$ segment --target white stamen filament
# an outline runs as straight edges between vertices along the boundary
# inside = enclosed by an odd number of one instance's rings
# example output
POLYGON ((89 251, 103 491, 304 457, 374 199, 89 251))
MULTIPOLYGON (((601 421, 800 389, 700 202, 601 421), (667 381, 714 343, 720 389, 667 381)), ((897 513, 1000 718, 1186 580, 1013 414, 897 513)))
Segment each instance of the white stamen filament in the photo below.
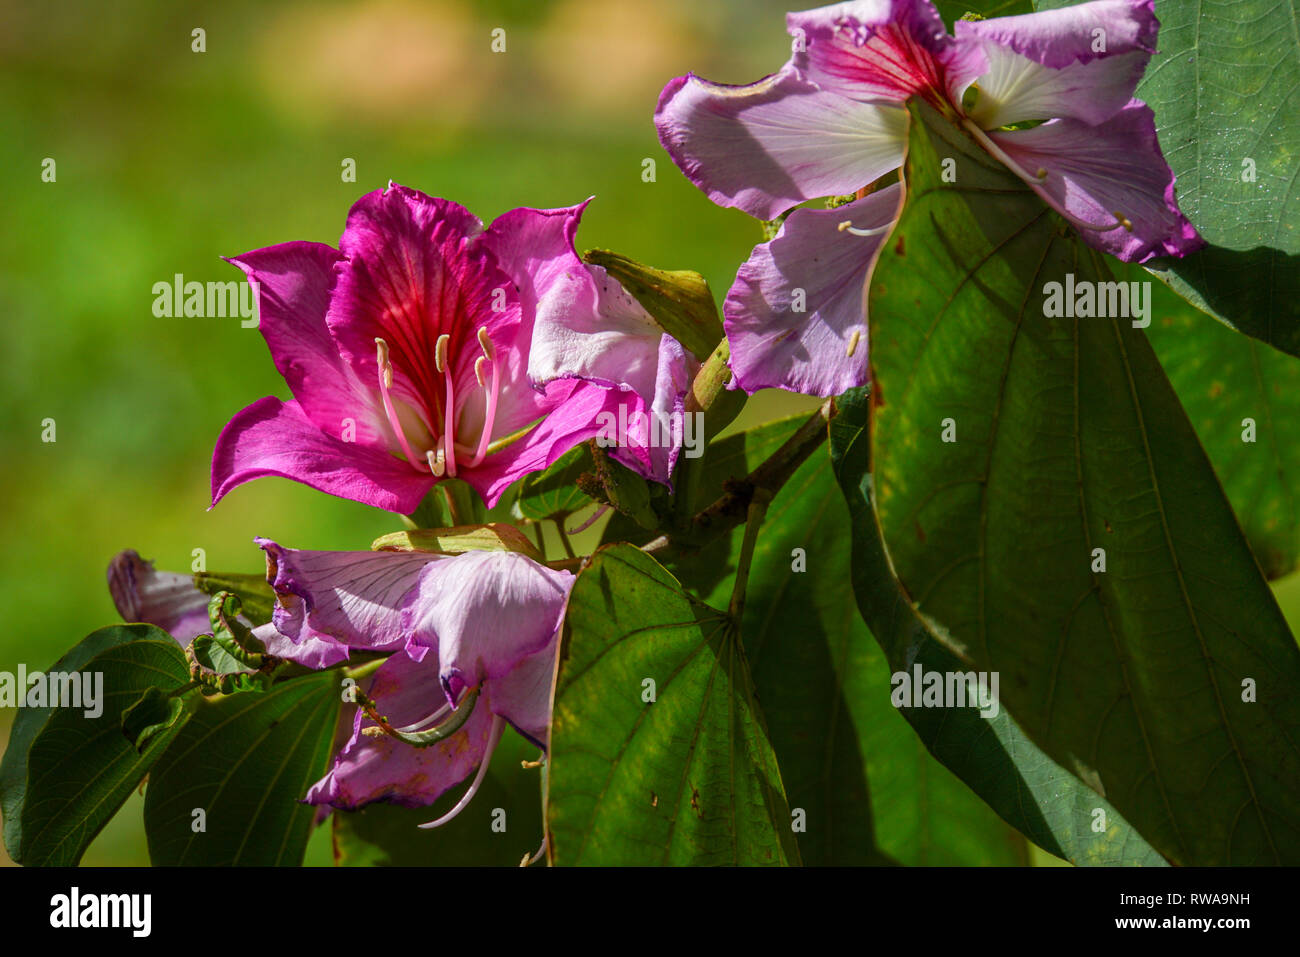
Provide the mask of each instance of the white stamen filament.
POLYGON ((457 471, 454 441, 455 411, 454 378, 448 355, 450 336, 445 333, 438 337, 435 348, 435 364, 438 372, 443 374, 445 387, 444 418, 444 426, 442 440, 442 447, 439 452, 445 463, 446 473, 449 477, 456 477, 457 471))
MULTIPOLYGON (((963 119, 963 125, 992 155, 1027 182, 1034 181, 1042 182, 1047 176, 1046 170, 1039 168, 1038 172, 1031 175, 1001 148, 976 124, 969 119, 963 119)), ((1064 219, 1077 229, 1085 231, 1106 232, 1122 227, 1131 231, 1132 225, 1120 212, 1114 212, 1117 221, 1113 224, 1104 226, 1094 225, 1083 221, 1061 209, 1055 209, 1064 219)), ((1031 182, 1031 188, 1035 188, 1031 182)))
POLYGON ((891 228, 892 223, 873 229, 865 229, 854 227, 851 221, 845 221, 838 224, 838 230, 842 232, 847 232, 853 235, 861 237, 873 237, 887 232, 891 228))
POLYGON ((400 733, 407 734, 413 733, 421 730, 439 721, 452 709, 450 704, 444 703, 443 706, 427 717, 407 726, 394 729, 400 733))
POLYGON ((495 360, 495 348, 485 327, 480 327, 477 335, 483 354, 475 362, 475 373, 480 385, 486 389, 484 419, 477 449, 469 465, 474 467, 481 463, 485 456, 492 439, 500 389, 500 381, 498 365, 495 360), (486 385, 480 364, 486 361, 490 365, 490 388, 486 385))
POLYGON ((451 810, 436 820, 419 825, 423 829, 431 829, 439 827, 455 818, 469 804, 481 785, 490 765, 492 756, 503 731, 504 721, 499 715, 494 715, 484 754, 473 781, 466 792, 451 810))
POLYGON ((389 357, 387 342, 381 338, 375 338, 377 350, 377 363, 379 371, 379 383, 382 402, 389 422, 408 461, 418 469, 420 460, 414 453, 406 437, 389 392, 393 382, 393 372, 389 357))
POLYGON ((538 861, 544 855, 547 845, 547 838, 544 836, 541 844, 537 852, 531 856, 525 856, 521 862, 521 867, 525 867, 530 866, 538 861))

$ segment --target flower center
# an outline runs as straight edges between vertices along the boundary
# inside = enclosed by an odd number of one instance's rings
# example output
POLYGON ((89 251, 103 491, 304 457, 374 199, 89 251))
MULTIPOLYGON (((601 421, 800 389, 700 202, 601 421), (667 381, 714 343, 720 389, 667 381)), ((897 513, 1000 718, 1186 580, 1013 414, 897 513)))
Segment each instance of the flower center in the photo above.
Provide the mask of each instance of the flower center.
MULTIPOLYGON (((421 454, 416 453, 403 420, 402 411, 410 412, 404 405, 400 411, 392 395, 393 371, 387 341, 375 337, 380 394, 388 421, 408 462, 421 471, 427 470, 436 477, 456 477, 458 469, 456 430, 458 408, 454 361, 450 353, 450 336, 444 333, 438 337, 435 347, 435 369, 442 376, 444 386, 443 419, 441 423, 430 423, 432 430, 441 425, 441 434, 424 433, 430 440, 430 446, 421 454)), ((478 329, 477 338, 483 354, 474 361, 474 374, 479 387, 484 390, 484 417, 477 443, 460 446, 462 453, 472 455, 466 467, 478 466, 487 453, 492 440, 500 389, 500 377, 496 349, 484 325, 478 329)), ((409 430, 418 437, 424 431, 422 424, 409 430)))

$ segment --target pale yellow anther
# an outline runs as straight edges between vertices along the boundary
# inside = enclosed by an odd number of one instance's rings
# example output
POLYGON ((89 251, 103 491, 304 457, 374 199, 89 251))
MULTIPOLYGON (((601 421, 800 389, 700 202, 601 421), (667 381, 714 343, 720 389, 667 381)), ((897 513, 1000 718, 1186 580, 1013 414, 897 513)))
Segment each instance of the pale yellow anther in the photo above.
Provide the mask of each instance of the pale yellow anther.
POLYGON ((436 368, 439 373, 445 373, 447 366, 447 356, 449 345, 449 334, 444 333, 438 337, 435 347, 435 362, 436 368))
POLYGON ((489 362, 495 358, 495 352, 494 347, 487 330, 486 326, 480 326, 477 332, 477 336, 484 356, 489 362))
POLYGON ((1040 180, 1045 180, 1048 175, 1047 169, 1040 167, 1035 171, 1035 177, 1040 180))
POLYGON ((375 338, 375 342, 377 347, 377 362, 382 378, 383 384, 385 388, 391 388, 393 383, 393 378, 392 367, 389 360, 389 350, 385 340, 381 338, 375 338))
POLYGON ((1119 225, 1123 227, 1127 231, 1132 232, 1133 225, 1130 220, 1126 218, 1122 212, 1113 211, 1119 225))
POLYGON ((852 357, 856 350, 860 340, 861 332, 859 329, 854 329, 849 340, 846 350, 846 357, 852 357))
POLYGON ((435 477, 441 477, 446 473, 445 456, 444 449, 440 447, 436 453, 432 450, 426 451, 426 458, 432 473, 435 477))
POLYGON ((476 359, 474 366, 474 372, 479 385, 485 389, 487 385, 485 375, 483 369, 489 359, 485 356, 481 356, 476 359))

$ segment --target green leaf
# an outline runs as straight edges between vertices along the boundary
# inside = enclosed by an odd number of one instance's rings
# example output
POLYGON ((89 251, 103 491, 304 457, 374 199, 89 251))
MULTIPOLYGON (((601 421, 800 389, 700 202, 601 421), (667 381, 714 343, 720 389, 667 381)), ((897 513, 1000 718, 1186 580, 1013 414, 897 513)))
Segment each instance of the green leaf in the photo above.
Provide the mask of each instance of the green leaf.
POLYGON ((1144 335, 1126 320, 1048 318, 1044 309, 1048 282, 1107 280, 1103 264, 1027 188, 925 105, 916 108, 907 163, 908 203, 877 265, 868 300, 877 401, 875 490, 881 525, 898 577, 922 610, 943 625, 951 651, 1000 677, 1002 703, 1045 752, 1098 790, 1168 859, 1183 864, 1300 862, 1300 758, 1295 745, 1300 724, 1300 654, 1202 450, 1144 335), (942 183, 940 160, 956 157, 956 186, 942 183), (956 428, 955 442, 940 438, 946 423, 956 428))
POLYGON ((298 802, 327 768, 342 697, 337 673, 326 672, 282 683, 265 694, 235 696, 197 703, 192 717, 152 772, 144 812, 150 857, 155 866, 301 865, 316 809, 298 802))
POLYGON ((1150 272, 1181 297, 1236 331, 1269 344, 1291 355, 1300 355, 1300 256, 1265 247, 1242 251, 1210 246, 1180 260, 1157 260, 1148 264, 1150 272))
MULTIPOLYGON (((1159 866, 1166 862, 1109 803, 1042 752, 1004 709, 987 719, 971 708, 907 708, 899 710, 931 753, 977 793, 1008 822, 1045 850, 1078 864, 1159 866)), ((877 523, 872 492, 867 390, 859 388, 840 398, 839 413, 831 424, 831 452, 836 475, 848 503, 852 524, 852 584, 862 613, 886 655, 890 671, 908 671, 920 665, 924 672, 953 673, 970 670, 946 646, 936 624, 918 611, 896 578, 877 523)))
POLYGON ((180 720, 154 736, 141 754, 123 733, 122 715, 152 687, 172 692, 190 680, 183 650, 171 636, 150 624, 114 625, 92 633, 47 670, 47 674, 80 672, 84 678, 102 674, 101 715, 87 718, 84 707, 24 707, 18 712, 0 771, 0 806, 3 810, 5 844, 11 859, 29 866, 68 866, 77 864, 88 845, 121 806, 184 723, 180 720))
POLYGON ((1224 249, 1243 251, 1262 245, 1286 253, 1300 253, 1300 192, 1295 186, 1300 154, 1300 117, 1295 108, 1295 95, 1300 83, 1300 41, 1294 4, 1280 0, 1234 0, 1230 3, 1189 3, 1184 0, 1156 0, 1155 11, 1160 23, 1157 50, 1135 92, 1155 112, 1160 145, 1176 177, 1179 206, 1209 242, 1224 249))
POLYGON ((799 862, 780 776, 734 627, 725 615, 693 601, 662 566, 635 548, 618 544, 600 549, 575 582, 567 610, 567 639, 561 659, 552 724, 548 795, 549 857, 556 864, 783 864, 799 862))
MULTIPOLYGON (((1211 246, 1182 259, 1159 260, 1148 264, 1154 274, 1194 305, 1246 334, 1292 354, 1300 354, 1300 241, 1295 228, 1300 219, 1300 114, 1293 103, 1300 84, 1300 53, 1295 4, 1286 0, 1234 0, 1230 3, 1191 3, 1186 0, 1156 0, 1155 12, 1160 24, 1157 48, 1135 93, 1153 109, 1160 146, 1176 177, 1178 205, 1211 246)), ((1069 0, 1035 0, 1039 10, 1070 6, 1069 0)))
POLYGON ((379 802, 356 812, 335 811, 332 817, 335 862, 342 866, 517 866, 525 856, 530 857, 539 849, 543 835, 541 800, 542 769, 522 767, 521 762, 537 760, 539 748, 512 731, 506 731, 497 747, 489 770, 473 801, 455 819, 431 831, 417 826, 442 816, 460 798, 465 786, 454 788, 429 807, 412 809, 379 802))
POLYGON ((567 516, 593 501, 576 486, 579 476, 585 472, 593 472, 595 467, 587 444, 581 444, 566 453, 545 471, 528 475, 520 482, 519 509, 525 517, 536 520, 567 516))
MULTIPOLYGON (((1253 339, 1234 333, 1158 286, 1148 336, 1215 469, 1252 550, 1267 578, 1276 579, 1295 569, 1300 559, 1300 396, 1300 361, 1253 339)), ((1140 278, 1140 271, 1131 267, 1131 278, 1140 278)))

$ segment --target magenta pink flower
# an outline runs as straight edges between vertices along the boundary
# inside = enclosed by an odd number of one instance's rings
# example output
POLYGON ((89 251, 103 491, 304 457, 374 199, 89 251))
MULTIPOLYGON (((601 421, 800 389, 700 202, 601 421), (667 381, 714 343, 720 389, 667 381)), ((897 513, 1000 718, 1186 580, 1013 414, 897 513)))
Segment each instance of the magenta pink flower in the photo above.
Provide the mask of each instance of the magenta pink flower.
MULTIPOLYGON (((320 243, 292 242, 247 253, 230 260, 260 286, 260 328, 294 399, 263 398, 235 415, 219 437, 212 462, 213 504, 239 484, 267 474, 289 478, 329 493, 396 512, 409 513, 442 477, 460 477, 477 489, 491 506, 509 484, 526 473, 546 468, 571 447, 599 433, 598 414, 626 404, 640 411, 667 399, 585 380, 553 362, 545 382, 532 382, 527 374, 534 340, 553 327, 537 323, 555 298, 570 295, 572 271, 586 268, 573 252, 572 239, 583 206, 554 210, 515 209, 486 227, 461 206, 395 185, 362 197, 352 208, 338 250, 320 243)), ((659 337, 630 345, 635 353, 650 351, 658 364, 659 337)), ((632 456, 627 463, 649 475, 649 463, 632 456)), ((603 302, 592 297, 578 304, 596 312, 603 302)), ((570 324, 582 325, 584 316, 569 316, 570 324)))
POLYGON ((951 37, 929 0, 858 0, 787 15, 795 52, 779 72, 748 86, 724 87, 688 74, 667 84, 655 117, 662 143, 688 177, 716 202, 767 220, 817 197, 859 194, 838 209, 795 208, 774 240, 759 246, 741 268, 723 309, 736 380, 747 392, 770 386, 829 396, 866 382, 868 367, 863 283, 899 209, 902 194, 896 185, 864 196, 861 190, 901 164, 907 131, 903 102, 918 96, 949 117, 1071 223, 1088 244, 1132 263, 1188 254, 1204 244, 1176 204, 1173 175, 1159 149, 1151 109, 1132 95, 1155 47, 1158 26, 1150 0, 1097 0, 1071 8, 957 24, 951 37))

